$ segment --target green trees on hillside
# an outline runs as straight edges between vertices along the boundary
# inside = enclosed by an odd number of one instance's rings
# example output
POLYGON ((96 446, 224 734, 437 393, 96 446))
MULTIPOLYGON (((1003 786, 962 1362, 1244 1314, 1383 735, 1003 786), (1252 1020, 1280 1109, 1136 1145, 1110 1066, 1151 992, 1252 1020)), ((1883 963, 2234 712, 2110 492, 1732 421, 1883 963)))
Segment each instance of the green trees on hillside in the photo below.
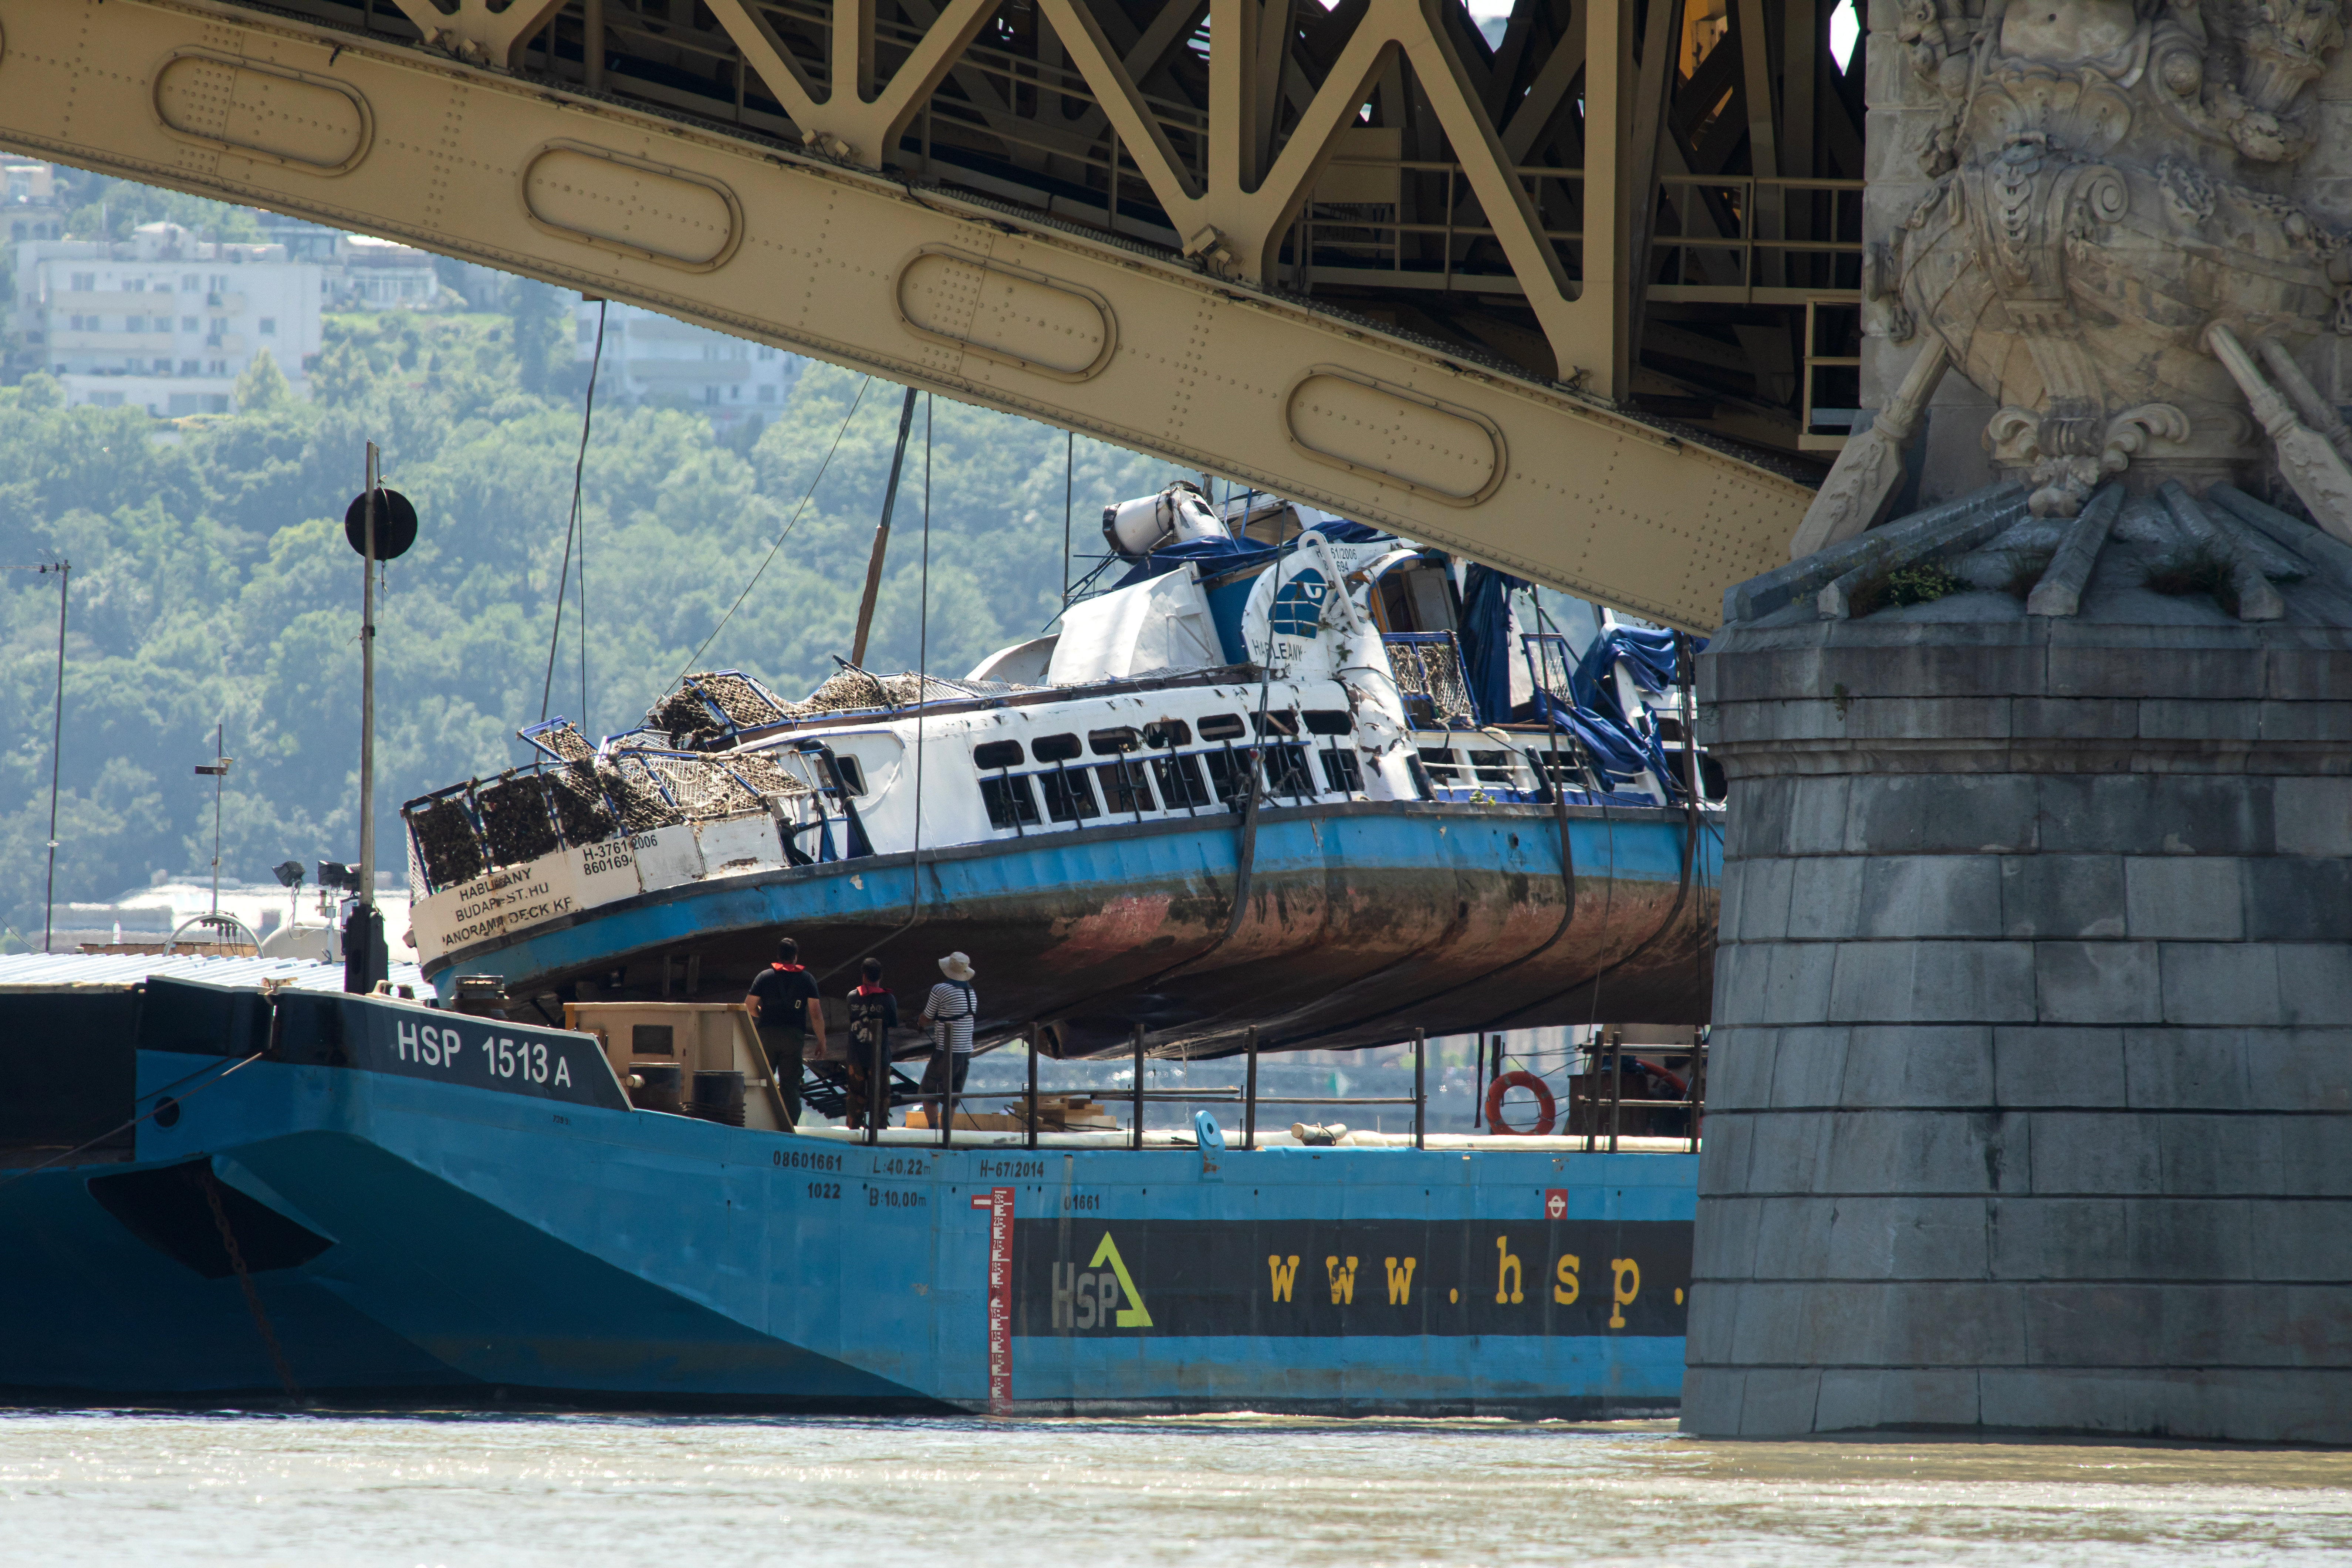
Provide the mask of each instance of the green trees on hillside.
MULTIPOLYGON (((387 480, 411 496, 424 521, 416 548, 385 568, 381 653, 380 835, 387 868, 398 866, 397 803, 428 789, 526 760, 511 731, 539 718, 580 415, 576 404, 525 392, 510 321, 394 314, 340 320, 314 371, 316 396, 163 431, 137 410, 67 409, 45 375, 0 392, 0 562, 73 562, 58 897, 97 899, 209 858, 210 799, 189 772, 219 720, 237 764, 228 782, 225 871, 257 878, 278 859, 355 857, 359 563, 341 539, 340 514, 362 483, 363 442, 383 446, 387 480)), ((717 439, 701 417, 668 410, 600 407, 585 471, 586 725, 593 734, 631 727, 713 630, 789 521, 776 561, 699 662, 755 672, 790 696, 814 684, 846 649, 895 427, 898 389, 873 383, 807 507, 791 522, 858 391, 859 375, 813 365, 780 417, 744 452, 717 439)), ((930 437, 929 668, 960 674, 992 648, 1038 633, 1054 616, 1062 567, 1065 438, 1058 431, 940 400, 930 437)), ((37 919, 46 833, 56 580, 12 571, 0 576, 0 910, 21 931, 28 900, 37 919)), ((869 664, 912 668, 920 632, 924 428, 919 413, 869 664)), ((1173 478, 1165 465, 1082 440, 1075 466, 1078 550, 1094 550, 1100 505, 1173 478)), ((550 712, 583 718, 577 621, 567 612, 550 712)))

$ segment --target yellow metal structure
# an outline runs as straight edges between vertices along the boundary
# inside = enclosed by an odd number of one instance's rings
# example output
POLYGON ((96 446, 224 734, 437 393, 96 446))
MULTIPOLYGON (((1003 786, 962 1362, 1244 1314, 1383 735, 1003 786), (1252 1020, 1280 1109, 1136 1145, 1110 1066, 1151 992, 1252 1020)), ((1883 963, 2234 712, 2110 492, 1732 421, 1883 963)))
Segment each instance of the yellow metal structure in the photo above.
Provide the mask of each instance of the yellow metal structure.
POLYGON ((1711 627, 1723 587, 1780 563, 1810 497, 1796 410, 1812 407, 1807 300, 1853 300, 1859 254, 1843 216, 1857 180, 1821 176, 1825 154, 1786 174, 1790 146, 1835 117, 1798 69, 1823 36, 1812 0, 1745 0, 1709 31, 1703 0, 1524 1, 1495 48, 1445 0, 0 0, 0 146, 408 242, 1047 422, 1346 513, 1663 621, 1711 627), (1740 63, 1741 27, 1769 42, 1785 22, 1778 99, 1761 43, 1740 63))

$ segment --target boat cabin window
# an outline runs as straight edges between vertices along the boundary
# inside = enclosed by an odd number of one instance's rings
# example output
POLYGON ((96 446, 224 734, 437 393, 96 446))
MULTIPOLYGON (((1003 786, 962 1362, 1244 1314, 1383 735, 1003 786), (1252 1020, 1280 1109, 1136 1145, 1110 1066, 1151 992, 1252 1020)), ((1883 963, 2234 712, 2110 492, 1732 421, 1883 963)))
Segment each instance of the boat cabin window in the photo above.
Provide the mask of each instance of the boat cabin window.
POLYGON ((1297 732, 1297 720, 1295 712, 1287 710, 1271 710, 1262 714, 1254 712, 1250 717, 1258 735, 1295 736, 1297 732))
POLYGON ((1039 818, 1028 778, 1020 776, 982 777, 979 782, 992 827, 1000 828, 1038 825, 1039 818))
POLYGON ((1101 779, 1104 796, 1108 808, 1116 814, 1155 811, 1157 807, 1147 780, 1147 771, 1142 762, 1120 762, 1097 765, 1095 770, 1101 779))
POLYGON ((1277 744, 1266 748, 1264 754, 1266 771, 1266 787, 1269 794, 1276 796, 1307 797, 1318 793, 1307 763, 1306 747, 1294 744, 1277 744))
MULTIPOLYGON (((1152 770, 1162 801, 1169 809, 1208 806, 1212 797, 1203 784, 1196 758, 1181 755, 1152 759, 1152 770)), ((1217 760, 1223 761, 1223 753, 1217 753, 1217 760)))
POLYGON ((1353 730, 1352 714, 1347 710, 1307 710, 1301 715, 1309 733, 1328 736, 1349 735, 1353 730))
POLYGON ((1191 744, 1192 737, 1189 725, 1181 719, 1165 718, 1143 727, 1144 744, 1154 749, 1165 749, 1191 744))
POLYGON ((1385 631, 1391 633, 1436 633, 1458 629, 1453 585, 1448 571, 1437 563, 1401 565, 1380 577, 1377 605, 1385 631))
POLYGON ((632 1026, 630 1047, 632 1056, 674 1056, 675 1050, 673 1025, 635 1025, 632 1026))
POLYGON ((1117 756, 1138 750, 1142 742, 1138 731, 1133 727, 1118 727, 1110 729, 1093 731, 1088 733, 1089 748, 1096 755, 1117 756))
POLYGON ((1429 775, 1438 784, 1450 785, 1456 782, 1458 774, 1452 752, 1445 748, 1420 748, 1418 754, 1429 775))
POLYGON ((1240 738, 1245 727, 1238 716, 1231 714, 1214 714, 1202 717, 1199 724, 1199 733, 1203 741, 1222 741, 1240 738))
POLYGON ((1000 741, 982 743, 974 747, 973 759, 976 766, 984 769, 1006 768, 1021 765, 1024 759, 1024 749, 1018 741, 1000 741))
POLYGON ((1081 755, 1081 747, 1076 735, 1066 733, 1035 738, 1031 743, 1032 753, 1039 763, 1058 763, 1070 761, 1081 755))
POLYGON ((1038 775, 1045 798, 1048 817, 1056 822, 1078 821, 1097 816, 1099 813, 1087 771, 1059 771, 1038 775))
POLYGON ((867 785, 858 759, 836 754, 832 760, 835 771, 843 788, 851 795, 862 797, 867 794, 867 785))
POLYGON ((1363 781, 1359 759, 1352 751, 1344 751, 1334 748, 1319 752, 1323 772, 1328 788, 1333 792, 1351 795, 1363 791, 1363 781))

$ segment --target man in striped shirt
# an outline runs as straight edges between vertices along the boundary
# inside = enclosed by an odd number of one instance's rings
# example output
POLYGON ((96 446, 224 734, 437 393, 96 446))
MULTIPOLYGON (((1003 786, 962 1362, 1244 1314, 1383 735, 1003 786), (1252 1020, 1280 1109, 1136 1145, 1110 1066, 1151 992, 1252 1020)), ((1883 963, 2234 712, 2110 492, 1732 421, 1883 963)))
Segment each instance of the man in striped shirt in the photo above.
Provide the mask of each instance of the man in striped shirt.
MULTIPOLYGON (((935 1049, 921 1086, 926 1095, 960 1094, 965 1084, 973 1047, 973 1026, 977 1012, 976 994, 971 983, 975 972, 966 953, 955 952, 938 962, 945 978, 932 987, 919 1017, 931 1029, 935 1049)), ((934 1114, 950 1114, 940 1107, 934 1114)))

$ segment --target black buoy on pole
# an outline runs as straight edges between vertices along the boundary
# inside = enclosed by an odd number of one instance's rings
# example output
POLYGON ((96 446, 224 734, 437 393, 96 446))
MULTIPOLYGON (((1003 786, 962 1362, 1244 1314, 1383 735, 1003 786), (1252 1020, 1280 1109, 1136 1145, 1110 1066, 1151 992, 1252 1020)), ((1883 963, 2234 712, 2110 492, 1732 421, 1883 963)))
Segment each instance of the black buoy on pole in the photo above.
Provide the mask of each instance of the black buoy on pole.
POLYGON ((345 991, 355 994, 370 993, 388 978, 388 956, 381 914, 375 904, 375 823, 373 813, 375 590, 378 563, 402 555, 415 541, 417 524, 415 509, 404 496, 381 485, 379 447, 373 441, 366 443, 366 488, 345 512, 345 539, 363 558, 362 648, 362 676, 360 773, 360 858, 358 896, 344 928, 345 991))

